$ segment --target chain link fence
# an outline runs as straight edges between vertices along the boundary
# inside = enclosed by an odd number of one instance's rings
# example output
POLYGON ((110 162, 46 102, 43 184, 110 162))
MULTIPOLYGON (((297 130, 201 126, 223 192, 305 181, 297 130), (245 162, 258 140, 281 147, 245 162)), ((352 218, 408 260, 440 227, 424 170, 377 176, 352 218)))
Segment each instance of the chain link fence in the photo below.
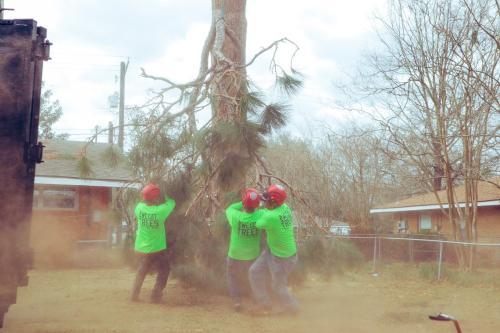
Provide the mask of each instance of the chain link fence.
POLYGON ((435 280, 442 280, 444 267, 458 267, 459 263, 457 254, 459 250, 465 250, 466 253, 474 252, 474 267, 484 269, 500 269, 500 239, 492 237, 486 241, 476 242, 463 242, 447 240, 441 235, 407 234, 390 234, 386 235, 374 234, 372 235, 331 235, 326 237, 334 239, 344 239, 348 240, 358 248, 363 254, 367 261, 371 261, 373 274, 378 273, 381 264, 386 263, 430 263, 435 269, 435 280))

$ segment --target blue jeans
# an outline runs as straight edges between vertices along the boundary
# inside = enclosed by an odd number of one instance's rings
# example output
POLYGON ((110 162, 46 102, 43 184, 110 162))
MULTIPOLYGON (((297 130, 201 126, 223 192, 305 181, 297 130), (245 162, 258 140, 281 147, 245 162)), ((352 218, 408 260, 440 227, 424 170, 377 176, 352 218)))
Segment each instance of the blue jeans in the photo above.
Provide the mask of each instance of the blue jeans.
POLYGON ((277 257, 273 255, 266 248, 251 266, 249 272, 250 282, 254 298, 260 306, 266 307, 270 308, 272 303, 267 288, 267 279, 270 273, 272 284, 271 282, 272 289, 274 293, 281 305, 288 309, 294 310, 298 310, 299 305, 296 299, 288 292, 288 277, 296 265, 298 260, 296 255, 286 258, 277 257))
POLYGON ((233 301, 237 303, 241 302, 241 298, 245 295, 248 290, 248 271, 254 260, 238 260, 227 257, 226 262, 226 272, 227 280, 228 284, 229 294, 233 301))

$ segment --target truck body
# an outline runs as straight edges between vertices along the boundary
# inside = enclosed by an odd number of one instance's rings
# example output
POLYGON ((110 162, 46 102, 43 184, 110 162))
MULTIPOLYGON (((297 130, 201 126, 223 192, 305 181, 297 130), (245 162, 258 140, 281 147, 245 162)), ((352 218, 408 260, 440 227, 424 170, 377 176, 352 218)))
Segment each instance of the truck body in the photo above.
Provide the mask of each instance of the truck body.
POLYGON ((43 61, 48 60, 50 43, 46 39, 46 29, 38 26, 35 20, 0 20, 0 329, 3 325, 3 319, 10 305, 16 303, 17 288, 28 284, 28 269, 32 267, 33 255, 29 245, 35 171, 36 163, 41 163, 43 146, 38 140, 38 127, 40 111, 40 99, 43 61))

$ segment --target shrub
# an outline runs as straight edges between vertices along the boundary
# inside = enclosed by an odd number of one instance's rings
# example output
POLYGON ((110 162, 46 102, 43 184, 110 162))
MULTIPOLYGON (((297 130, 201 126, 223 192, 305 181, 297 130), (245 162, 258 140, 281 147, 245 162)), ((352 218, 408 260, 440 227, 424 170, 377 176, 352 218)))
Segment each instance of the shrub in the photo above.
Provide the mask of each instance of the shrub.
MULTIPOLYGON (((425 262, 427 263, 422 263, 418 265, 419 269, 418 272, 420 277, 427 280, 436 280, 437 278, 438 267, 435 263, 425 262)), ((445 276, 444 271, 444 266, 442 266, 441 278, 445 276)))
POLYGON ((318 235, 306 238, 300 243, 299 254, 299 262, 304 267, 299 267, 294 278, 299 281, 304 280, 307 273, 314 273, 318 274, 326 279, 330 279, 334 273, 341 274, 348 270, 357 269, 363 264, 364 258, 362 254, 349 240, 339 239, 331 239, 318 235))

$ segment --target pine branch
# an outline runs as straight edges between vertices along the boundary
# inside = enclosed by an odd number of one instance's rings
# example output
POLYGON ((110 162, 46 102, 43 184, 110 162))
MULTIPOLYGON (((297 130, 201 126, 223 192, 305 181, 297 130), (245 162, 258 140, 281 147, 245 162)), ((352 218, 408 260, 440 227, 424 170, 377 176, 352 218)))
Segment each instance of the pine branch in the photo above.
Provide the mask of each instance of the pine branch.
POLYGON ((290 97, 291 96, 297 93, 303 86, 303 81, 300 79, 296 77, 289 75, 285 72, 283 71, 281 76, 277 76, 276 79, 276 83, 281 92, 285 94, 290 97))
POLYGON ((80 158, 77 162, 76 167, 79 174, 80 178, 88 178, 95 173, 93 172, 92 167, 92 162, 83 154, 81 154, 80 158))
POLYGON ((265 104, 263 96, 260 92, 256 91, 251 91, 243 95, 240 102, 240 107, 243 112, 247 113, 256 114, 258 109, 261 108, 265 106, 265 104))
POLYGON ((119 151, 112 145, 111 145, 103 152, 101 157, 106 164, 110 167, 115 169, 121 160, 121 155, 119 151))
POLYGON ((287 104, 281 103, 273 103, 268 105, 267 105, 262 114, 260 124, 261 122, 261 130, 263 134, 269 134, 273 129, 277 129, 282 127, 286 124, 287 118, 287 111, 289 107, 287 104))

